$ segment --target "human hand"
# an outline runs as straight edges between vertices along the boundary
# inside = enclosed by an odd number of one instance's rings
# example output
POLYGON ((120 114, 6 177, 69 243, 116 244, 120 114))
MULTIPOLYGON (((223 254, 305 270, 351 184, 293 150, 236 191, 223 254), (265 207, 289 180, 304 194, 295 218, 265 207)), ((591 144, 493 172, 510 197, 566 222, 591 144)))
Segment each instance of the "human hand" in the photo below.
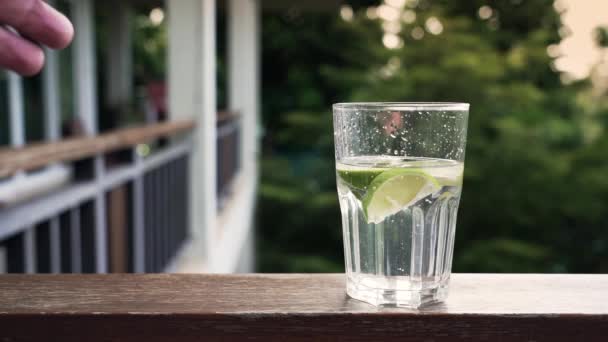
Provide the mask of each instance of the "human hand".
POLYGON ((34 75, 40 71, 44 63, 44 54, 40 44, 56 49, 64 48, 71 42, 74 32, 73 26, 66 17, 41 0, 0 0, 0 67, 10 69, 25 76, 34 75))

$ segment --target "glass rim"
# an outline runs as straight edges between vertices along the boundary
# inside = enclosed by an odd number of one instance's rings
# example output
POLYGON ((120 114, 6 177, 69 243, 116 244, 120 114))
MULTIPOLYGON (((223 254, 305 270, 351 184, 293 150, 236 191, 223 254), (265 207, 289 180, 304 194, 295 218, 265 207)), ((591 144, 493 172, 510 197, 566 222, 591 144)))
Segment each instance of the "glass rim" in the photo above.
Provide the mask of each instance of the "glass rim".
POLYGON ((413 111, 429 110, 436 111, 440 110, 443 111, 468 111, 471 104, 463 102, 342 102, 333 104, 333 109, 368 110, 390 110, 413 111))

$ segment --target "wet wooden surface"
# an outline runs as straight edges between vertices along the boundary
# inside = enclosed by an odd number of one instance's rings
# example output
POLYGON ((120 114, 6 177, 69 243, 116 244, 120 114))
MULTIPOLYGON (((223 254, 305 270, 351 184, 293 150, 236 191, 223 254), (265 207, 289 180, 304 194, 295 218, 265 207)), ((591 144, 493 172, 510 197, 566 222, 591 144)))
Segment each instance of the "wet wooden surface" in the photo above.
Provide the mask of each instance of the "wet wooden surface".
POLYGON ((397 308, 377 308, 349 298, 344 293, 344 275, 299 274, 287 275, 139 275, 0 275, 0 341, 202 341, 223 339, 298 340, 524 340, 608 340, 608 275, 530 275, 458 274, 452 276, 451 293, 446 303, 434 305, 417 311, 397 308))

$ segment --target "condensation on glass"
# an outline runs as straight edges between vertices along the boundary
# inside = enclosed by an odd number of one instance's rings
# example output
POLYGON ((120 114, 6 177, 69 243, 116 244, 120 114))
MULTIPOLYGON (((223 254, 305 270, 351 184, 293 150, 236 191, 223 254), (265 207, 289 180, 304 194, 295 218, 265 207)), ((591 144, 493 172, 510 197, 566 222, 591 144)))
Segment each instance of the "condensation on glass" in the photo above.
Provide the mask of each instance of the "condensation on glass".
POLYGON ((341 209, 348 294, 352 297, 376 305, 390 305, 414 307, 446 299, 451 269, 458 208, 462 186, 469 105, 464 103, 342 103, 333 105, 335 150, 338 191, 341 209))

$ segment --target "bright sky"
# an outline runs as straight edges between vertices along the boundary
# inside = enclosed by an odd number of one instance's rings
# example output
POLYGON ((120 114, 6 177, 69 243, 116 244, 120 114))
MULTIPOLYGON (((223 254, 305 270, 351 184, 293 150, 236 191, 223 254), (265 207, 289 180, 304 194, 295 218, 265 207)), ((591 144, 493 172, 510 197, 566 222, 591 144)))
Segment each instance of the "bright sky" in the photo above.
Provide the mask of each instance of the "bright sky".
POLYGON ((569 73, 575 78, 582 78, 588 75, 591 67, 598 62, 600 55, 600 51, 595 42, 593 36, 593 30, 597 27, 603 25, 608 25, 608 0, 556 0, 556 8, 565 8, 566 10, 562 17, 564 25, 569 28, 571 35, 562 40, 559 46, 559 49, 562 55, 556 62, 556 67, 561 70, 569 73))

